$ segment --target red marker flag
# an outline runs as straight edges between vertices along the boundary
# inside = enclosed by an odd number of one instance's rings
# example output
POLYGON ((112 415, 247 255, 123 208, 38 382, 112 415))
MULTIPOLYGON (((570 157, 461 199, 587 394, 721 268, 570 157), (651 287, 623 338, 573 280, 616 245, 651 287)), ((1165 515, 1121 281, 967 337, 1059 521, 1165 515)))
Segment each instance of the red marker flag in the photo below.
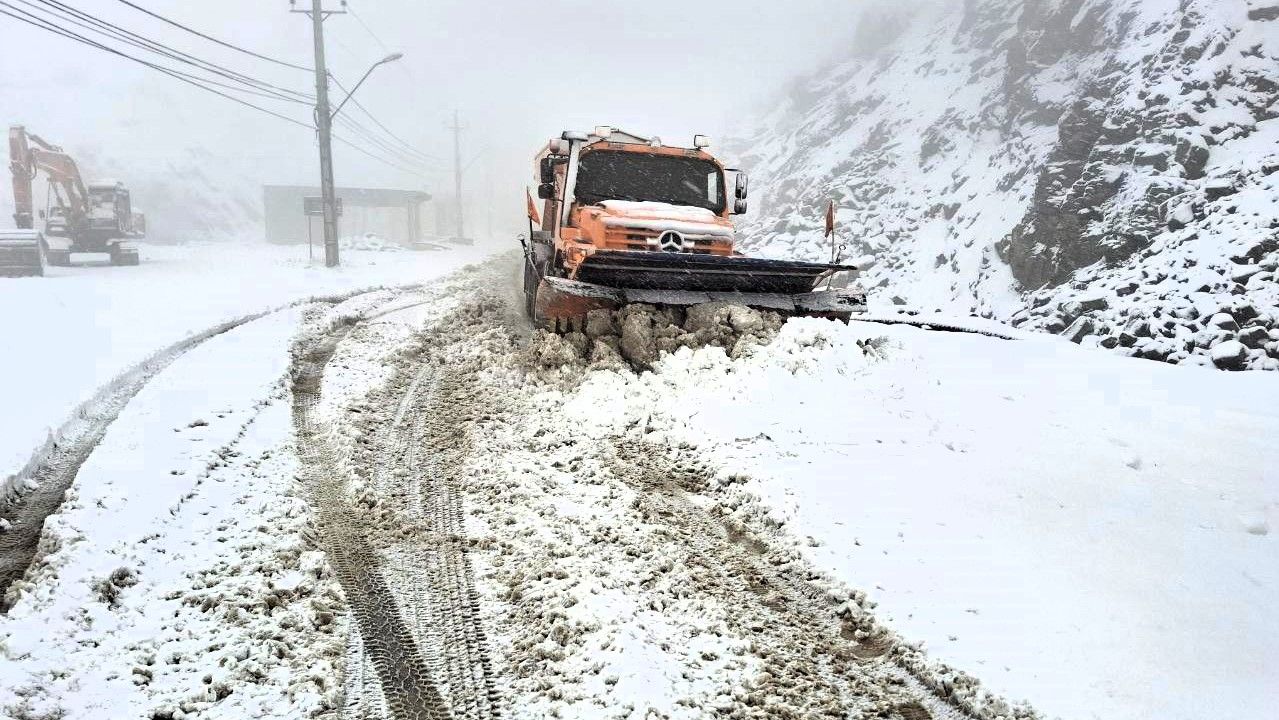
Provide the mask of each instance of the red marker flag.
POLYGON ((835 207, 832 199, 829 203, 825 220, 825 236, 829 238, 834 235, 835 229, 835 207))
POLYGON ((527 187, 526 188, 527 212, 529 220, 535 225, 540 226, 541 224, 540 214, 539 214, 533 199, 527 187))

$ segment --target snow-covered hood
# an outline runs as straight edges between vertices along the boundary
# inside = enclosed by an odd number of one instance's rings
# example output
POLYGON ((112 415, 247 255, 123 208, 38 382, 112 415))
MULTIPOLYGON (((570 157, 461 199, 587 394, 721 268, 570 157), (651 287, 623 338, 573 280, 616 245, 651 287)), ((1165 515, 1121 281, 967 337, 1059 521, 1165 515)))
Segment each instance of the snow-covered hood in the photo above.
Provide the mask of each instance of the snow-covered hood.
POLYGON ((703 208, 655 202, 640 202, 607 200, 592 208, 601 213, 600 218, 606 227, 624 227, 659 232, 673 231, 688 235, 732 237, 734 230, 730 220, 717 216, 713 211, 703 208))

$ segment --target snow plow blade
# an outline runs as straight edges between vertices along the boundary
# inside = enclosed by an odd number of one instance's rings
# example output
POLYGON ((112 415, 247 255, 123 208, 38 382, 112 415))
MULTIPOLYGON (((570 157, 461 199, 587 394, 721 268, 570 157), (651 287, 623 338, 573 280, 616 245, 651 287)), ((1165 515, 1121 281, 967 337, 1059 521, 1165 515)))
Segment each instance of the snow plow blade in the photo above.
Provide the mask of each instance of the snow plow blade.
POLYGON ((865 292, 859 288, 817 289, 834 272, 856 270, 852 267, 734 257, 693 256, 665 253, 599 252, 582 264, 578 280, 550 277, 540 278, 533 308, 537 324, 554 330, 570 330, 582 326, 589 311, 602 309, 615 310, 632 303, 684 307, 714 302, 738 304, 787 316, 827 317, 846 321, 866 310, 865 292))
POLYGON ((599 251, 586 258, 579 267, 577 279, 583 282, 613 288, 774 294, 791 295, 810 293, 822 281, 833 273, 854 268, 835 265, 731 256, 698 255, 685 253, 616 251, 599 251))
POLYGON ((31 276, 42 276, 44 272, 44 259, 41 244, 41 236, 38 231, 30 230, 0 231, 0 276, 14 277, 31 276))

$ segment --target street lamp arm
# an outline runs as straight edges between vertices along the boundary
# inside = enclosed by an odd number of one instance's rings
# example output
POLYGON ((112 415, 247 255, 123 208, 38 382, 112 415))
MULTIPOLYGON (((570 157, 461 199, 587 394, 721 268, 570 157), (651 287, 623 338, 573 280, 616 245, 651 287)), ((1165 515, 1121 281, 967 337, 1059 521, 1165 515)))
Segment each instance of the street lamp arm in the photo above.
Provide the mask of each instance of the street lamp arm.
POLYGON ((337 117, 343 108, 356 92, 379 66, 401 59, 404 55, 401 53, 394 53, 379 61, 370 67, 334 111, 330 114, 330 120, 337 117))

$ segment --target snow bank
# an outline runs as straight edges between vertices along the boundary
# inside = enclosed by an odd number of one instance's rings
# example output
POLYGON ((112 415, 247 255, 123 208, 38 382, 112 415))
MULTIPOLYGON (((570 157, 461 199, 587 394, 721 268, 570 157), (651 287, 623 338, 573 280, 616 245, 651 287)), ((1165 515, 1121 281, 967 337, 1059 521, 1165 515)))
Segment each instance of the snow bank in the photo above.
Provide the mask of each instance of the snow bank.
POLYGON ((1208 370, 1149 364, 1074 347, 1060 340, 1010 341, 869 324, 792 320, 772 344, 734 362, 721 349, 681 350, 660 360, 652 373, 596 372, 566 404, 573 426, 600 437, 635 427, 668 444, 693 443, 744 482, 721 487, 720 504, 747 507, 760 500, 808 559, 879 601, 881 618, 908 639, 925 641, 933 658, 976 675, 995 693, 1028 700, 1051 717, 1266 717, 1277 689, 1271 668, 1279 662, 1279 625, 1272 592, 1279 582, 1279 546, 1273 531, 1279 521, 1279 447, 1272 442, 1279 413, 1279 386, 1262 376, 1226 376, 1208 370))

